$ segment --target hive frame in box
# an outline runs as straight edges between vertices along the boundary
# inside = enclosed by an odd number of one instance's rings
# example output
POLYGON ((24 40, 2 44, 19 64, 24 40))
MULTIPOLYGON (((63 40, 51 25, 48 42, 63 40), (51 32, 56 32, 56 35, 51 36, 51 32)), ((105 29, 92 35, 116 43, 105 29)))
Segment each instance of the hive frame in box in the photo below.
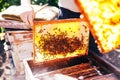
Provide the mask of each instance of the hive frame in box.
POLYGON ((89 34, 89 30, 88 25, 84 19, 76 19, 76 18, 74 19, 57 20, 47 21, 40 21, 34 22, 33 36, 34 46, 34 50, 33 55, 35 62, 39 62, 49 60, 53 60, 53 59, 69 57, 80 56, 87 55, 88 53, 89 34))
MULTIPOLYGON (((94 69, 99 72, 97 73, 100 75, 96 76, 97 75, 93 76, 86 77, 89 79, 93 79, 97 80, 97 79, 101 80, 105 79, 106 80, 109 78, 110 79, 117 80, 120 78, 115 75, 119 75, 120 73, 120 69, 119 69, 113 65, 101 56, 97 55, 97 53, 95 53, 91 51, 89 52, 91 55, 83 57, 77 57, 69 59, 67 59, 67 58, 50 61, 44 62, 40 62, 40 64, 34 64, 33 59, 33 58, 26 59, 25 58, 23 62, 25 67, 25 76, 26 80, 47 80, 49 79, 54 80, 50 78, 52 78, 57 74, 62 74, 67 75, 72 73, 71 71, 73 71, 73 74, 77 69, 78 73, 78 77, 80 75, 79 71, 81 71, 84 76, 84 71, 89 71, 88 69, 84 70, 80 65, 83 65, 85 62, 84 69, 86 64, 86 63, 90 63, 90 65, 94 65, 90 67, 95 67, 95 65, 99 65, 95 68, 94 69), (96 70, 98 66, 102 68, 106 71, 106 74, 103 74, 104 72, 101 74, 101 70, 100 72, 98 67, 98 70, 96 70), (89 58, 89 61, 85 61, 86 58, 89 58), (74 60, 76 62, 77 60, 77 64, 74 64, 74 60), (73 66, 72 64, 70 63, 73 63, 73 66), (67 74, 64 73, 68 72, 67 73, 67 74), (68 65, 70 66, 66 66, 67 65, 68 65), (71 65, 69 65, 69 64, 71 64, 71 65), (46 68, 47 67, 49 68, 46 68), (81 69, 83 70, 80 70, 81 69)), ((66 77, 64 77, 58 76, 61 77, 60 80, 66 79, 66 77)), ((68 79, 71 80, 75 80, 78 78, 73 77, 71 78, 76 78, 74 79, 68 79)), ((72 77, 70 75, 67 77, 72 77)), ((92 73, 91 71, 90 73, 92 73)), ((86 75, 88 75, 87 73, 86 75)))

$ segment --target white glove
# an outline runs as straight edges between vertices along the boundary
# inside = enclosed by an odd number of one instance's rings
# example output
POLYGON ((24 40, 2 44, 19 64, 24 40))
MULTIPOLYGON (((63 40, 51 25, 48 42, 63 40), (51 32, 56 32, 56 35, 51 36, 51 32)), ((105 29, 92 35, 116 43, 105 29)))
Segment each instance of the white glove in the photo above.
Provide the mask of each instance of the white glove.
POLYGON ((27 5, 25 6, 21 5, 20 8, 21 8, 20 11, 21 9, 20 13, 21 11, 20 16, 21 20, 26 23, 27 26, 29 26, 29 28, 32 28, 33 24, 34 14, 35 16, 33 8, 31 7, 33 6, 27 5))

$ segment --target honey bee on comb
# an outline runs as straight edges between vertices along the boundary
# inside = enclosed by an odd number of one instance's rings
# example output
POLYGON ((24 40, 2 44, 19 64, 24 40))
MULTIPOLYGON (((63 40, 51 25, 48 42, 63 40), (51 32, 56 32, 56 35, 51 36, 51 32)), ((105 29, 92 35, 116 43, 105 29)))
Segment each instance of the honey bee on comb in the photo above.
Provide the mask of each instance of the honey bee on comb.
POLYGON ((89 34, 89 30, 87 24, 84 20, 78 19, 67 19, 65 20, 61 20, 45 21, 35 22, 34 25, 34 29, 33 33, 34 37, 34 44, 35 44, 34 48, 35 60, 39 62, 39 61, 50 60, 56 59, 59 58, 64 58, 69 57, 80 56, 87 55, 88 50, 89 34))

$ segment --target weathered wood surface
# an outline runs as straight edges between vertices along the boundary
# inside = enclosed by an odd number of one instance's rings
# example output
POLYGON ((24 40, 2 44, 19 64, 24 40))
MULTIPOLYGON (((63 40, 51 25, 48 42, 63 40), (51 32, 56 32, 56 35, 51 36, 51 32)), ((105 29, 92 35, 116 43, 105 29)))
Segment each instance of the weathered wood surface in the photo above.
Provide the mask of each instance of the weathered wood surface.
POLYGON ((29 58, 32 57, 32 53, 33 49, 32 50, 33 46, 32 48, 33 43, 32 36, 32 32, 30 31, 10 31, 6 32, 6 40, 10 42, 10 46, 11 48, 10 52, 12 55, 13 60, 17 73, 23 74, 24 72, 23 59, 29 58))
POLYGON ((73 66, 60 69, 53 71, 45 73, 39 74, 40 75, 35 75, 35 77, 41 77, 42 78, 46 76, 46 75, 52 77, 56 74, 63 74, 64 75, 73 77, 78 78, 79 76, 83 76, 85 78, 93 76, 98 75, 97 71, 93 68, 92 69, 92 65, 91 67, 89 63, 83 63, 85 64, 81 64, 73 66))
POLYGON ((114 73, 109 73, 111 74, 107 74, 102 76, 98 76, 86 79, 87 80, 119 80, 114 73))
POLYGON ((0 27, 8 28, 21 29, 29 29, 29 27, 26 27, 28 26, 24 23, 19 21, 7 20, 0 20, 0 27))
MULTIPOLYGON (((113 73, 101 73, 101 75, 97 72, 102 69, 101 68, 100 66, 95 66, 88 62, 86 62, 78 64, 71 66, 60 68, 53 70, 49 71, 46 69, 50 69, 48 68, 43 66, 43 65, 47 65, 48 63, 48 67, 52 67, 51 63, 49 60, 48 62, 44 64, 42 61, 41 64, 33 66, 33 64, 31 64, 33 61, 33 59, 27 59, 29 60, 24 60, 25 69, 26 79, 27 80, 37 80, 35 79, 40 80, 78 80, 79 77, 80 79, 81 80, 119 80, 119 78, 113 73), (38 67, 39 69, 34 69, 38 67), (42 70, 46 70, 46 71, 42 71, 42 70), (30 77, 29 78, 29 79, 26 78, 30 77), (33 71, 35 70, 35 72, 33 71), (81 79, 82 78, 84 79, 81 79)), ((55 67, 54 65, 57 65, 55 64, 53 64, 53 65, 53 69, 55 67)), ((59 62, 58 64, 61 65, 62 63, 60 60, 61 64, 59 62)), ((52 63, 55 63, 55 62, 52 61, 52 63)), ((76 60, 75 61, 76 63, 76 60)))

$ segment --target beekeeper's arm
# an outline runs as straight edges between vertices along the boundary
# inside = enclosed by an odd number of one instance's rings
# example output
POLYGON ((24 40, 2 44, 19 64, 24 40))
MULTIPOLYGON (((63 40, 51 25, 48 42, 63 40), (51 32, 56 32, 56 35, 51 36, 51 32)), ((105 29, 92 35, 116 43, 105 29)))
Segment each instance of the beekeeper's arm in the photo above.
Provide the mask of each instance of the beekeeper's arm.
POLYGON ((30 28, 33 26, 34 12, 34 11, 31 5, 31 0, 21 0, 21 7, 20 5, 21 10, 20 8, 21 12, 20 17, 24 23, 25 22, 30 28))

